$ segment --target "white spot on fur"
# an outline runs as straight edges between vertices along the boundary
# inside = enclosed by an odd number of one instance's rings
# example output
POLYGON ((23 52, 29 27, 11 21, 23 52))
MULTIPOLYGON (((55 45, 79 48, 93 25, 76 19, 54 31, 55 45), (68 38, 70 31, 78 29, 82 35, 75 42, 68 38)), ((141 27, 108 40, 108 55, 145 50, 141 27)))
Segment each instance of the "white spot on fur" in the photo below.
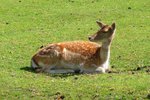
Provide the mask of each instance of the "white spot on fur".
POLYGON ((63 50, 64 58, 68 57, 67 56, 67 51, 65 47, 63 50))
POLYGON ((56 50, 55 51, 55 55, 58 56, 59 56, 60 53, 56 50))

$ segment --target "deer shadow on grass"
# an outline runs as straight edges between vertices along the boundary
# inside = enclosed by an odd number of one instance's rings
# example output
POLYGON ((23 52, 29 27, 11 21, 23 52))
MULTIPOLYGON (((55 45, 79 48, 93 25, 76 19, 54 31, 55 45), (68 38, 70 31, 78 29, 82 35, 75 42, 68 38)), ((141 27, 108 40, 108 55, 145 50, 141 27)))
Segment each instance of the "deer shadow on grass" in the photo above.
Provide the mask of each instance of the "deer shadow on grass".
POLYGON ((26 66, 19 69, 22 70, 30 72, 36 73, 33 68, 29 66, 26 66))
POLYGON ((146 65, 144 66, 138 66, 132 69, 121 71, 118 72, 121 73, 129 73, 133 74, 137 73, 142 72, 149 74, 150 74, 150 65, 146 65))
MULTIPOLYGON (((58 74, 54 74, 43 72, 39 72, 41 73, 36 72, 33 68, 29 66, 26 66, 19 69, 22 70, 30 72, 37 74, 42 74, 40 73, 47 75, 45 76, 56 77, 60 77, 60 78, 74 76, 84 75, 88 75, 99 74, 97 73, 86 74, 84 73, 79 73, 79 71, 77 71, 74 73, 65 73, 61 74, 63 73, 58 74)), ((122 72, 114 71, 111 71, 107 72, 107 74, 119 74, 122 72)))
MULTIPOLYGON (((77 73, 79 72, 74 73, 70 73, 56 74, 52 74, 48 73, 44 72, 46 73, 42 72, 43 75, 43 73, 47 76, 56 77, 60 77, 60 78, 73 76, 82 75, 82 73, 77 73)), ((29 66, 26 66, 19 69, 22 70, 34 73, 39 74, 41 73, 37 73, 33 68, 29 66)))
MULTIPOLYGON (((147 73, 150 73, 150 66, 139 66, 141 67, 137 67, 133 69, 125 71, 113 71, 113 70, 108 72, 107 74, 115 74, 128 73, 132 72, 132 74, 136 73, 140 71, 143 71, 147 73)), ((72 73, 58 74, 57 74, 43 73, 42 74, 45 74, 47 76, 54 77, 58 77, 63 78, 73 76, 83 75, 83 73, 72 73)), ((30 72, 37 74, 41 74, 39 73, 35 72, 35 71, 32 67, 28 66, 26 66, 19 69, 22 70, 30 72)))
POLYGON ((145 66, 138 66, 138 67, 131 70, 131 71, 135 71, 135 72, 139 71, 143 71, 142 70, 148 73, 150 73, 150 65, 148 66, 149 65, 145 66))

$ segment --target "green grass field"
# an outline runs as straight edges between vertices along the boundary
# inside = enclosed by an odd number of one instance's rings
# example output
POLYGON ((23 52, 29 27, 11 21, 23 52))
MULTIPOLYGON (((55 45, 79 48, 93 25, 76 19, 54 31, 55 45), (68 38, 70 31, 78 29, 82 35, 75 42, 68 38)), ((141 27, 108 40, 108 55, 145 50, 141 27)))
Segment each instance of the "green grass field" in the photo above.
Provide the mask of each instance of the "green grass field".
POLYGON ((135 100, 150 99, 150 0, 80 0, 0 0, 0 100, 13 100, 17 99, 22 100, 22 99, 51 100, 61 98, 68 100, 135 100), (60 75, 54 75, 43 73, 36 74, 29 68, 32 55, 36 52, 41 45, 45 45, 49 43, 76 40, 88 40, 88 36, 96 32, 99 27, 95 24, 96 20, 99 20, 107 24, 111 24, 112 22, 116 22, 117 28, 116 35, 111 47, 111 62, 112 70, 117 73, 98 74, 92 75, 88 74, 74 75, 70 74, 60 75))

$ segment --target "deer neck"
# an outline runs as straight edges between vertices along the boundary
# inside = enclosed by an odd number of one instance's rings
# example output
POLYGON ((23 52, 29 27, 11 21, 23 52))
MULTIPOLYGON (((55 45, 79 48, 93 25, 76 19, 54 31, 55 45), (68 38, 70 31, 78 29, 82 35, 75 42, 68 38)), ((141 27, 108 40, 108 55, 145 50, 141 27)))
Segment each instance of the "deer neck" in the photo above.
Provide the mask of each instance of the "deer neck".
POLYGON ((103 67, 106 69, 109 69, 109 64, 110 52, 111 40, 107 40, 103 42, 102 41, 102 45, 100 55, 102 66, 103 67))

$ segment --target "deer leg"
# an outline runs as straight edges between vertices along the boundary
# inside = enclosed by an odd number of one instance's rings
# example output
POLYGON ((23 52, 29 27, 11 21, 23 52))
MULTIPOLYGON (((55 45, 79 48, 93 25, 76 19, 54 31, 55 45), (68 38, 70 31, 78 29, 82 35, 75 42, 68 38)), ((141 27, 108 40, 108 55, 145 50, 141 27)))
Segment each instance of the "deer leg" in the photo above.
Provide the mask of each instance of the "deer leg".
POLYGON ((99 68, 96 68, 95 72, 98 73, 105 73, 106 71, 106 69, 102 67, 97 67, 99 68))

